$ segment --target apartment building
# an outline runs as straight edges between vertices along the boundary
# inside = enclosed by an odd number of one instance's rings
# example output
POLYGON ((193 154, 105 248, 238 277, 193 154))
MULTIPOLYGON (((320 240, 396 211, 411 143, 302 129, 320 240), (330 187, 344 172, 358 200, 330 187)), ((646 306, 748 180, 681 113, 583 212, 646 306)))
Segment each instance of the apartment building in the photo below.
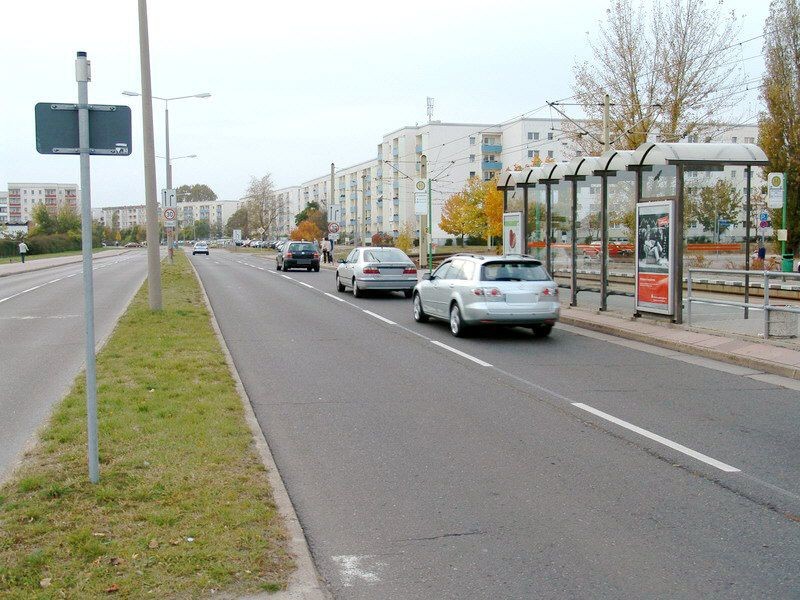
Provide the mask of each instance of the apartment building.
MULTIPOLYGON (((295 215, 302 210, 301 204, 301 186, 293 186, 276 190, 274 193, 276 203, 278 207, 278 212, 275 223, 270 230, 264 235, 268 239, 288 238, 291 231, 295 226, 295 215)), ((327 193, 324 197, 324 201, 319 198, 322 182, 319 182, 315 190, 317 199, 321 207, 327 203, 327 193)), ((306 205, 307 201, 303 201, 302 206, 306 205)), ((312 201, 316 196, 311 196, 312 201)))
POLYGON ((8 192, 6 191, 0 190, 0 223, 9 223, 8 200, 8 192))
POLYGON ((223 228, 228 220, 239 207, 241 203, 237 201, 228 201, 217 200, 213 201, 187 202, 177 202, 178 223, 180 227, 192 226, 196 221, 204 220, 208 221, 212 228, 219 226, 223 228))
POLYGON ((114 228, 115 224, 118 229, 127 229, 136 226, 144 227, 146 224, 146 209, 145 205, 127 205, 123 206, 105 207, 92 208, 92 218, 105 226, 114 228))
MULTIPOLYGON (((461 190, 472 176, 488 180, 503 171, 538 163, 568 161, 581 153, 571 141, 563 119, 518 118, 502 125, 434 122, 401 128, 383 135, 374 158, 334 171, 334 193, 331 195, 330 172, 285 190, 300 189, 298 211, 310 201, 315 201, 328 210, 328 220, 338 222, 343 239, 367 239, 377 231, 396 236, 406 226, 418 235, 419 220, 414 213, 414 181, 421 176, 421 158, 424 153, 428 161, 428 175, 431 179, 433 237, 439 241, 449 236, 438 227, 442 206, 448 197, 461 190)), ((692 136, 682 141, 695 143, 710 142, 756 143, 757 125, 720 126, 712 134, 702 137, 692 136)), ((581 214, 586 215, 599 208, 599 180, 589 184, 579 200, 581 214)), ((745 196, 744 168, 726 168, 724 173, 745 196)), ((744 235, 744 214, 725 231, 730 239, 744 235)), ((752 188, 756 192, 764 182, 759 168, 753 171, 752 188)), ((702 228, 695 223, 687 235, 703 235, 702 228)), ((622 237, 622 230, 611 233, 622 237)))
POLYGON ((31 220, 34 207, 38 204, 44 204, 50 213, 54 215, 64 206, 70 206, 76 210, 80 211, 80 197, 78 185, 72 184, 45 183, 9 183, 7 187, 8 205, 8 222, 26 222, 31 220))

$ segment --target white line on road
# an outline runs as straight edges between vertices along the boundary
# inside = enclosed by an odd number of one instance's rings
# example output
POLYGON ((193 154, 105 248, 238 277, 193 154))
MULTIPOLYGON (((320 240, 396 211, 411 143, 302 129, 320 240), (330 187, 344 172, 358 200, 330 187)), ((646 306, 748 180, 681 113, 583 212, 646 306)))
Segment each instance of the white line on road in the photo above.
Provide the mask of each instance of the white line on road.
POLYGON ((609 421, 629 430, 662 444, 721 470, 728 473, 740 472, 740 469, 731 466, 701 453, 637 426, 617 418, 604 412, 582 403, 572 402, 572 405, 609 421))
POLYGON ((55 283, 61 280, 63 278, 56 278, 58 279, 51 280, 46 283, 49 284, 55 283))
POLYGON ((292 277, 288 276, 284 274, 281 274, 281 278, 282 277, 288 280, 293 280, 292 277))
POLYGON ((334 295, 326 292, 324 295, 337 301, 342 302, 346 302, 345 300, 334 295))
POLYGON ((0 299, 0 303, 1 303, 14 298, 28 292, 33 291, 40 288, 46 284, 42 284, 29 288, 17 293, 4 298, 0 299))
POLYGON ((482 366, 488 367, 492 367, 493 365, 484 361, 445 344, 435 340, 431 340, 431 343, 456 354, 472 361, 482 366))
POLYGON ((298 281, 299 284, 311 289, 315 289, 314 286, 311 285, 301 281, 298 281))
POLYGON ((396 325, 396 323, 380 315, 375 313, 368 310, 362 309, 362 312, 380 320, 388 324, 392 325, 396 325))

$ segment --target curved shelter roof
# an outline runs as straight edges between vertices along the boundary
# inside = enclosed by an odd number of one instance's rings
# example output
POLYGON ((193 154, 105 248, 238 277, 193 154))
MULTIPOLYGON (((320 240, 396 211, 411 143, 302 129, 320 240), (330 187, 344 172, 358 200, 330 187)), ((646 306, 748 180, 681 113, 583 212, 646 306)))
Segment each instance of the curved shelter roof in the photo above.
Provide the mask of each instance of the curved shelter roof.
POLYGON ((555 180, 559 180, 563 178, 565 174, 565 170, 567 163, 560 162, 560 163, 553 162, 551 163, 543 163, 540 167, 540 181, 555 180))
POLYGON ((597 158, 598 167, 595 171, 615 171, 626 170, 631 163, 634 153, 632 150, 609 150, 597 158))
POLYGON ((595 170, 598 170, 600 164, 597 157, 583 156, 578 156, 569 161, 564 170, 564 178, 579 177, 584 177, 593 175, 595 170))
POLYGON ((497 188, 499 190, 512 190, 515 186, 515 176, 517 172, 510 171, 501 173, 498 177, 497 188))
POLYGON ((723 143, 659 143, 645 142, 635 150, 631 160, 631 167, 638 167, 646 165, 693 165, 697 166, 708 165, 722 166, 727 165, 768 165, 768 159, 763 150, 755 144, 723 143))
POLYGON ((538 183, 541 176, 542 169, 539 167, 525 168, 522 171, 514 172, 514 177, 516 185, 520 187, 529 186, 534 186, 538 183))

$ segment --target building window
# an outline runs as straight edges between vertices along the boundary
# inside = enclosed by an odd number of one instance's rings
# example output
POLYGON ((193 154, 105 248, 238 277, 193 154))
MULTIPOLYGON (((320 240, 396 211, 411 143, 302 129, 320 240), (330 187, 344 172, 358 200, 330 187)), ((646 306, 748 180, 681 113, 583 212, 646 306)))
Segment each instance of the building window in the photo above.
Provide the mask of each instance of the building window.
POLYGON ((469 160, 470 162, 474 162, 475 160, 475 156, 474 154, 470 154, 469 156, 469 160))
POLYGON ((754 137, 745 137, 744 140, 745 143, 751 144, 755 143, 755 141, 754 137))
POLYGON ((731 170, 730 175, 731 175, 731 179, 735 179, 736 177, 736 170, 734 169, 735 170, 731 170))
POLYGON ((527 139, 529 140, 533 140, 533 132, 528 132, 527 135, 527 139))
POLYGON ((475 177, 476 173, 475 171, 470 171, 469 173, 469 177, 471 178, 475 177))
POLYGON ((553 151, 551 150, 549 150, 547 154, 548 159, 549 158, 553 158, 553 151))
POLYGON ((470 137, 469 140, 469 144, 471 145, 475 145, 476 139, 475 137, 470 137))
POLYGON ((532 132, 532 138, 534 141, 538 141, 540 136, 539 132, 532 132))
POLYGON ((538 150, 534 150, 534 157, 538 158, 540 155, 540 151, 538 150))
POLYGON ((547 137, 548 140, 553 140, 553 134, 552 132, 548 132, 547 137))
POLYGON ((737 143, 738 142, 738 138, 737 136, 733 136, 731 139, 732 144, 733 143, 737 143))
POLYGON ((533 158, 534 153, 533 150, 528 150, 528 158, 533 158))

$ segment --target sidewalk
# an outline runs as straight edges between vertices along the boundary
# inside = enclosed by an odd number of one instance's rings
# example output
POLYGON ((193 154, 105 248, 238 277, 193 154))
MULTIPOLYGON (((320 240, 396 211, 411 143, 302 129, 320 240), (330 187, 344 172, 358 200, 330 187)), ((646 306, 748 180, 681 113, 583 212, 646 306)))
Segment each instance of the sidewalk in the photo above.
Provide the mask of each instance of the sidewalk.
MULTIPOLYGON (((668 349, 730 363, 760 371, 800 380, 800 351, 781 344, 697 331, 684 326, 642 318, 636 319, 618 312, 601 312, 592 308, 570 307, 568 294, 562 294, 561 322, 571 325, 668 349)), ((335 270, 336 264, 321 264, 322 268, 335 270)))
MULTIPOLYGON (((82 256, 81 254, 66 256, 31 260, 30 257, 25 263, 17 262, 4 264, 0 264, 0 277, 2 277, 51 268, 69 264, 82 262, 82 256)), ((94 254, 92 259, 97 260, 117 256, 130 252, 132 250, 120 248, 121 249, 106 250, 94 254)))

